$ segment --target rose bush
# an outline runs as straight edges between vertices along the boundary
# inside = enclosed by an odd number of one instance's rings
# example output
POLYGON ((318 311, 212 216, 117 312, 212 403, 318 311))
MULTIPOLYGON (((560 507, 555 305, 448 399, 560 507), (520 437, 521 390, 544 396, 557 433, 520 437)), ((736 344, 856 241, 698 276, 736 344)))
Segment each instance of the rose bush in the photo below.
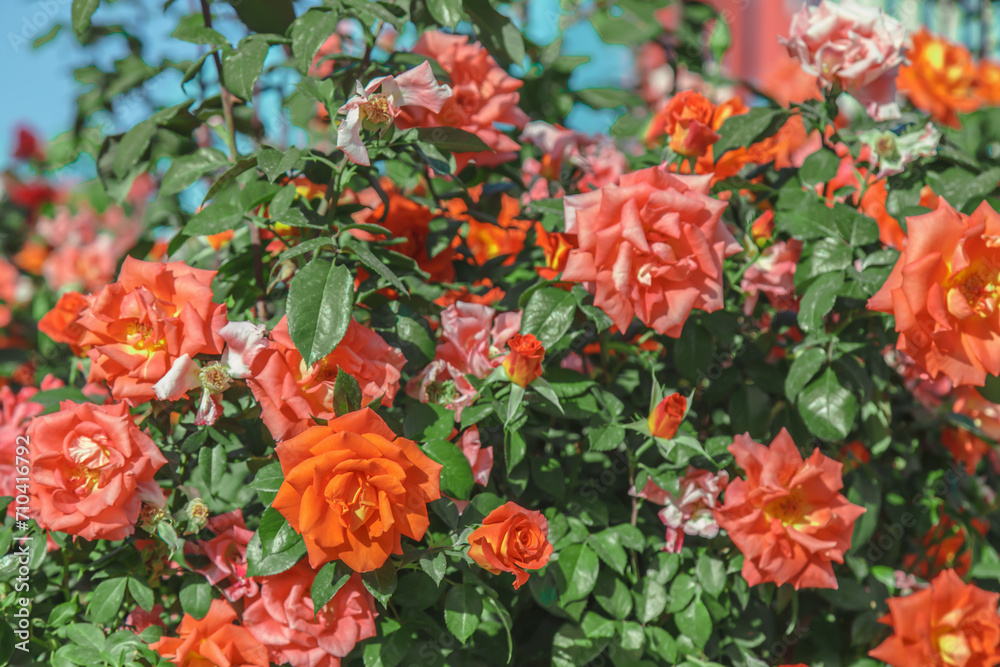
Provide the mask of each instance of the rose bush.
POLYGON ((847 0, 806 4, 774 47, 787 60, 756 81, 733 81, 730 10, 671 0, 563 3, 556 17, 523 0, 351 0, 164 3, 171 45, 162 59, 121 3, 74 0, 66 35, 88 47, 129 44, 128 55, 80 67, 75 129, 50 139, 18 126, 0 195, 0 546, 0 660, 15 665, 380 667, 462 665, 764 666, 999 665, 1000 481, 1000 65, 934 33, 847 0), (589 88, 587 68, 561 36, 542 44, 541 24, 594 34, 636 57, 626 86, 589 88), (609 121, 603 135, 580 130, 589 112, 609 121))

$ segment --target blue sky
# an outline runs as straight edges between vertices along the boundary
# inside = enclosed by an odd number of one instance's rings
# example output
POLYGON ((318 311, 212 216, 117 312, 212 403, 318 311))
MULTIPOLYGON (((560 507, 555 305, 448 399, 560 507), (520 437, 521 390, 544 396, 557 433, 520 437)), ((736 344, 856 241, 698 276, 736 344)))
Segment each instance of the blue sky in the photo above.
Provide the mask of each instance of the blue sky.
MULTIPOLYGON (((68 24, 72 0, 27 0, 0 3, 0 25, 4 26, 0 48, 4 53, 4 66, 0 71, 0 89, 12 92, 12 98, 0 106, 0 156, 9 155, 15 124, 26 123, 46 137, 52 137, 70 128, 73 121, 74 100, 79 92, 72 70, 95 59, 104 67, 127 53, 123 40, 107 40, 98 48, 86 52, 66 26, 54 39, 39 49, 31 48, 35 39, 48 33, 59 23, 68 24)), ((198 4, 191 0, 177 0, 165 15, 161 9, 163 0, 133 0, 100 7, 95 20, 100 23, 121 22, 140 26, 140 35, 145 41, 147 62, 153 62, 166 55, 175 59, 196 57, 195 47, 167 39, 179 16, 194 11, 198 4)), ((574 81, 582 87, 620 85, 631 70, 628 48, 603 45, 589 24, 572 26, 567 32, 563 49, 568 54, 593 56, 593 61, 581 67, 574 81)), ((527 32, 532 39, 546 44, 554 38, 556 27, 552 17, 558 10, 558 0, 532 0, 529 9, 527 32)), ((594 112, 582 107, 572 112, 568 124, 584 131, 606 131, 614 119, 613 111, 594 112)), ((239 25, 217 25, 228 37, 239 38, 239 25)), ((124 118, 128 126, 139 122, 142 117, 124 118)), ((175 100, 167 98, 158 101, 165 104, 175 100)))

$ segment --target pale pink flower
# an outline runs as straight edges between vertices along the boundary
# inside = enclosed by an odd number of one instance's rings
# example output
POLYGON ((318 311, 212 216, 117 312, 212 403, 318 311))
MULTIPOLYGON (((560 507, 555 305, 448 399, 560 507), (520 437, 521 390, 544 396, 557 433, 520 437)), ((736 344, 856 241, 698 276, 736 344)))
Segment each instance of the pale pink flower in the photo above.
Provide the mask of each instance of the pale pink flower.
POLYGON ((630 495, 639 497, 664 506, 658 515, 666 527, 666 543, 664 550, 671 553, 679 553, 682 547, 685 535, 713 538, 719 533, 719 527, 715 520, 713 511, 718 502, 718 495, 728 485, 729 477, 727 471, 721 471, 717 474, 689 466, 685 475, 680 479, 680 491, 677 497, 656 485, 652 478, 648 480, 642 491, 637 493, 634 486, 630 491, 630 495))
POLYGON ((462 410, 474 402, 478 394, 463 372, 444 359, 438 358, 430 363, 416 376, 409 381, 406 387, 407 394, 423 403, 435 403, 454 411, 456 420, 460 420, 462 410))
POLYGON ((896 79, 899 68, 905 61, 905 29, 900 22, 888 16, 882 9, 863 6, 851 1, 840 3, 823 0, 818 7, 806 5, 793 17, 788 38, 782 40, 791 55, 799 60, 804 71, 817 77, 821 85, 829 88, 836 82, 847 92, 854 96, 877 121, 899 117, 899 109, 896 103, 896 79))
POLYGON ((363 88, 359 81, 356 85, 356 95, 350 98, 337 112, 346 116, 338 128, 337 145, 353 163, 370 166, 369 156, 359 134, 364 120, 374 126, 388 127, 401 112, 401 107, 410 106, 423 108, 435 113, 439 112, 446 100, 452 96, 451 88, 444 84, 438 84, 427 60, 420 65, 397 76, 378 77, 363 88))
POLYGON ((462 434, 458 444, 469 463, 472 470, 475 482, 483 486, 487 486, 494 461, 493 447, 482 447, 478 426, 473 425, 462 434))
POLYGON ((204 576, 213 587, 223 581, 229 584, 222 590, 227 599, 233 602, 244 597, 250 598, 258 594, 258 584, 254 579, 247 577, 246 549, 254 533, 246 528, 241 510, 236 510, 210 518, 206 527, 216 535, 209 540, 200 540, 194 545, 190 545, 190 551, 196 553, 200 551, 210 562, 208 566, 195 570, 204 576))
POLYGON ((521 311, 497 314, 494 309, 485 305, 459 301, 446 308, 441 314, 441 335, 443 343, 437 347, 436 358, 444 359, 464 373, 473 375, 479 378, 485 378, 502 363, 507 354, 506 343, 520 329, 521 311))
POLYGON ((745 316, 752 314, 761 293, 765 294, 772 305, 779 311, 787 310, 798 311, 798 302, 795 296, 794 275, 801 253, 802 246, 801 241, 793 240, 777 242, 765 249, 755 263, 744 272, 740 286, 746 295, 743 308, 745 316))

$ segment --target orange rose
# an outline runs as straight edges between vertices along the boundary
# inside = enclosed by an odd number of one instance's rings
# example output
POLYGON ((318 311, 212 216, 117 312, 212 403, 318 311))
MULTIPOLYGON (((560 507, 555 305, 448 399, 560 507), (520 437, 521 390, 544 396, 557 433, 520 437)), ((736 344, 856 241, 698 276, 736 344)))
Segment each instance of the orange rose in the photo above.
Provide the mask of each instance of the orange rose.
POLYGON ((220 599, 214 599, 205 617, 199 620, 185 613, 178 629, 178 638, 164 637, 150 645, 152 649, 178 667, 209 667, 213 665, 221 665, 245 667, 269 667, 268 652, 265 646, 252 636, 246 628, 233 624, 237 617, 236 613, 228 603, 220 599))
POLYGON ((90 382, 107 380, 114 398, 135 404, 154 399, 153 387, 167 372, 177 358, 186 354, 193 358, 199 354, 217 355, 222 352, 223 342, 218 332, 226 323, 226 306, 212 302, 211 282, 216 272, 192 268, 182 262, 164 263, 146 262, 128 256, 124 262, 117 282, 106 286, 93 295, 90 305, 80 316, 78 323, 85 331, 78 345, 91 347, 88 351, 91 360, 90 382))
MULTIPOLYGON (((505 194, 501 194, 501 209, 495 224, 478 220, 468 213, 468 205, 464 199, 456 198, 445 202, 445 210, 449 218, 466 222, 467 231, 464 237, 465 244, 471 251, 476 264, 481 266, 490 260, 502 256, 507 257, 503 263, 506 267, 513 264, 516 256, 523 249, 527 231, 532 222, 516 218, 520 213, 520 205, 518 200, 505 194)), ((474 202, 478 202, 482 193, 482 186, 477 186, 470 189, 470 195, 474 202)), ((460 242, 456 238, 455 246, 460 242)))
POLYGON ((662 399, 649 416, 648 421, 651 434, 656 437, 668 439, 673 438, 683 420, 687 407, 687 399, 679 393, 675 393, 662 399))
POLYGON ((964 583, 953 570, 947 570, 935 578, 928 587, 903 597, 892 598, 887 601, 890 612, 879 621, 893 628, 894 633, 875 649, 869 652, 870 656, 893 667, 909 667, 915 665, 961 665, 965 667, 992 667, 1000 663, 1000 616, 996 613, 1000 594, 987 592, 973 585, 964 583))
POLYGON ((365 408, 331 420, 325 426, 314 426, 297 436, 278 444, 276 449, 285 478, 272 504, 304 538, 311 567, 316 568, 329 561, 340 560, 357 572, 368 572, 380 568, 391 554, 401 554, 401 535, 420 540, 429 525, 426 504, 440 498, 439 481, 441 466, 426 456, 413 441, 396 436, 376 413, 365 408))
POLYGON ((261 418, 275 439, 280 441, 301 433, 314 423, 314 418, 329 419, 336 416, 333 403, 334 386, 339 369, 351 375, 359 382, 365 404, 381 397, 386 404, 391 404, 399 387, 400 372, 406 361, 399 349, 390 346, 376 333, 352 319, 343 338, 331 353, 311 366, 307 366, 289 335, 287 318, 283 317, 270 335, 270 345, 254 357, 247 383, 262 408, 261 418))
MULTIPOLYGON (((918 554, 907 554, 903 560, 903 565, 906 570, 924 579, 928 579, 951 567, 960 577, 967 574, 971 566, 972 555, 969 546, 968 537, 965 527, 958 524, 947 515, 943 515, 938 523, 925 533, 921 539, 918 554)), ((983 533, 989 527, 981 522, 974 521, 974 526, 983 527, 983 533)))
POLYGON ((931 34, 924 28, 912 36, 913 46, 906 54, 911 64, 901 67, 897 81, 898 88, 907 95, 916 107, 929 113, 933 120, 957 128, 962 127, 957 114, 973 112, 980 104, 976 97, 974 88, 977 80, 977 71, 968 49, 931 34))
POLYGON ((536 570, 542 567, 549 561, 553 548, 548 539, 548 522, 540 512, 527 510, 512 502, 506 504, 492 511, 484 520, 482 526, 471 533, 468 538, 470 544, 469 555, 472 560, 491 573, 509 572, 515 575, 514 589, 518 589, 530 578, 525 569, 536 570))
POLYGON ((992 61, 984 60, 980 60, 978 67, 978 75, 975 89, 975 93, 982 103, 995 106, 1000 104, 1000 64, 992 61))
POLYGON ((90 403, 77 404, 70 401, 63 401, 59 412, 35 418, 28 429, 32 482, 30 490, 30 508, 33 518, 44 528, 82 537, 86 539, 120 540, 133 533, 143 499, 161 506, 164 502, 163 493, 153 478, 156 471, 167 462, 149 436, 139 430, 125 404, 101 406, 90 403))
POLYGON ((718 107, 696 91, 689 90, 677 94, 655 114, 647 130, 645 141, 651 147, 665 134, 670 136, 670 147, 675 153, 688 157, 703 157, 719 138, 717 131, 728 117, 749 111, 738 98, 733 98, 718 107))
POLYGON ((750 586, 770 581, 779 584, 792 583, 795 588, 838 588, 831 562, 843 563, 843 554, 850 546, 854 522, 866 509, 852 504, 839 491, 843 486, 841 475, 842 465, 821 453, 818 448, 805 461, 784 427, 769 447, 754 442, 748 434, 738 436, 728 448, 747 475, 746 480, 737 479, 728 485, 724 506, 715 509, 716 520, 744 555, 742 574, 750 586))
POLYGON ((511 381, 516 384, 525 387, 543 374, 541 363, 546 350, 533 334, 522 335, 518 333, 513 335, 507 343, 511 351, 505 359, 503 365, 511 381))
POLYGON ((38 325, 39 330, 47 335, 54 341, 68 344, 75 355, 82 356, 84 351, 79 343, 86 332, 79 324, 79 318, 85 309, 91 304, 92 298, 73 291, 69 291, 61 295, 54 307, 39 320, 38 325))
POLYGON ((711 178, 707 176, 682 176, 670 174, 664 166, 656 166, 623 175, 618 184, 565 198, 566 232, 577 235, 579 246, 570 250, 561 280, 583 283, 594 296, 594 304, 608 314, 621 332, 627 330, 635 316, 660 334, 679 338, 684 323, 694 308, 711 313, 722 308, 723 259, 743 250, 720 219, 727 203, 709 196, 711 178))
POLYGON ((536 267, 536 271, 543 279, 553 280, 561 273, 565 266, 570 250, 576 246, 576 240, 575 235, 554 232, 549 234, 540 223, 535 223, 536 244, 543 249, 545 257, 545 267, 536 267))
POLYGON ((983 385, 986 374, 1000 374, 1000 319, 995 294, 1000 278, 1000 216, 984 201, 971 216, 958 213, 942 198, 934 212, 907 218, 908 240, 886 282, 868 302, 868 309, 896 315, 897 349, 907 355, 935 379, 942 374, 956 385, 983 385))

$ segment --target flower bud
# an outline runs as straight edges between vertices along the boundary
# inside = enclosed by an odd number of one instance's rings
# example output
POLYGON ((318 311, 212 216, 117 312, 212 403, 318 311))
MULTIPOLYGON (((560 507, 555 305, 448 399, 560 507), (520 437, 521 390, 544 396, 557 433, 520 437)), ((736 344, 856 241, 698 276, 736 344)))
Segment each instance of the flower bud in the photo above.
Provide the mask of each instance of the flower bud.
POLYGON ((187 505, 185 509, 185 513, 190 523, 188 533, 196 533, 203 529, 207 524, 209 515, 209 510, 201 498, 193 498, 187 505))
POLYGON ((541 363, 546 350, 533 334, 522 335, 514 334, 507 343, 511 351, 502 364, 512 382, 521 386, 525 387, 535 379, 542 375, 541 363))
POLYGON ((674 437, 683 419, 687 406, 687 399, 679 393, 674 393, 661 401, 654 409, 648 419, 650 431, 653 436, 666 439, 670 439, 674 437))

